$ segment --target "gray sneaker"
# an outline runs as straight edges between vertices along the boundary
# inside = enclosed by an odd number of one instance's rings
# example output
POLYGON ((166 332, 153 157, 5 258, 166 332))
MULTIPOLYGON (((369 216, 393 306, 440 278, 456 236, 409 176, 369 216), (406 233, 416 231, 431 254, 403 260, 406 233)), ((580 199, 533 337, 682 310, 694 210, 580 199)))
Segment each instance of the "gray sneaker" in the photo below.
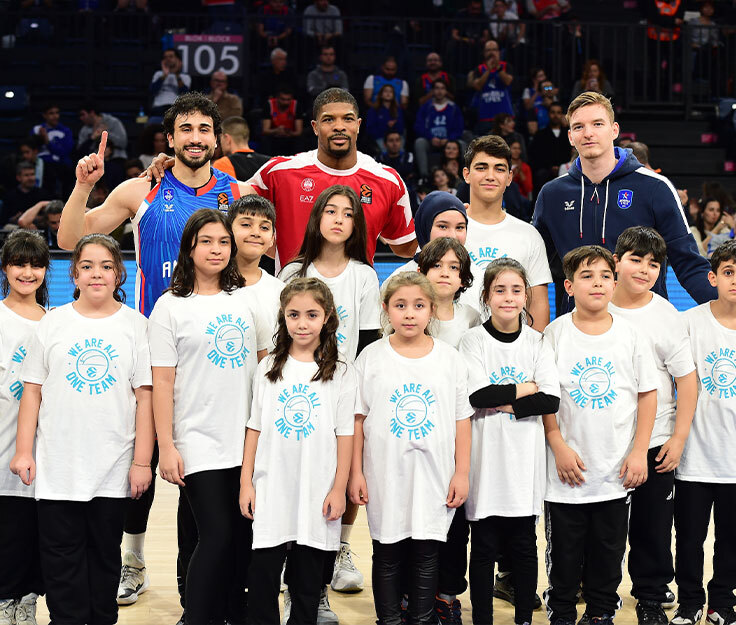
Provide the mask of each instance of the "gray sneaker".
POLYGON ((15 625, 38 625, 35 617, 36 613, 36 603, 38 595, 34 593, 30 593, 30 594, 23 596, 16 605, 15 612, 15 625))
POLYGON ((0 600, 0 625, 15 625, 15 613, 17 601, 12 599, 8 599, 6 600, 0 600))
POLYGON ((335 612, 331 610, 328 595, 328 587, 324 586, 321 593, 318 608, 317 625, 338 625, 339 620, 335 612))
POLYGON ((121 574, 117 596, 117 601, 118 605, 129 605, 133 604, 138 600, 139 596, 147 590, 150 584, 146 569, 145 563, 141 560, 131 551, 127 551, 123 556, 122 561, 121 574))

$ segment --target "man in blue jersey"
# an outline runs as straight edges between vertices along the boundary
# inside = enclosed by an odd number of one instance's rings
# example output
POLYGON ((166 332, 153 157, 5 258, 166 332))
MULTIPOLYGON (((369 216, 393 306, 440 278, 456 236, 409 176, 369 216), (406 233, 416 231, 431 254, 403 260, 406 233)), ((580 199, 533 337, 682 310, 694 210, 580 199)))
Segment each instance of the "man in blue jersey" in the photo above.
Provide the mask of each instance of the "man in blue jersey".
MULTIPOLYGON (((568 251, 583 245, 599 244, 614 252, 618 235, 628 227, 640 225, 653 227, 661 234, 667 244, 667 259, 681 284, 698 304, 714 298, 718 295, 707 279, 710 265, 699 253, 689 228, 676 190, 668 179, 644 167, 629 150, 614 148, 613 143, 619 131, 610 102, 601 93, 585 92, 573 99, 568 108, 567 117, 569 125, 568 136, 571 145, 577 149, 579 157, 566 175, 546 183, 541 190, 536 202, 533 223, 545 240, 548 257, 552 262, 557 255, 561 260, 568 251)), ((573 310, 574 302, 566 294, 558 304, 557 315, 573 310)), ((664 270, 652 290, 667 298, 664 270)))
MULTIPOLYGON (((103 132, 98 152, 80 159, 76 168, 76 185, 63 210, 57 240, 61 249, 72 249, 81 237, 90 233, 109 233, 129 218, 133 222, 137 269, 135 297, 137 310, 149 317, 157 299, 168 286, 178 254, 184 226, 190 215, 198 209, 207 207, 227 212, 229 204, 245 193, 247 185, 240 185, 233 177, 210 167, 222 121, 216 104, 198 92, 189 92, 178 97, 165 114, 163 124, 170 148, 174 150, 174 164, 154 187, 145 177, 127 180, 113 190, 102 205, 86 213, 86 202, 94 185, 104 174, 104 154, 108 133, 103 132)), ((139 595, 148 588, 143 549, 148 517, 154 494, 155 480, 144 496, 130 504, 125 527, 123 565, 117 603, 124 605, 135 603, 139 595)), ((196 528, 185 500, 180 502, 179 523, 180 555, 179 570, 182 580, 186 573, 186 562, 196 542, 196 528), (182 535, 189 537, 182 546, 182 535)), ((155 475, 158 451, 156 446, 152 467, 155 475)), ((180 592, 183 600, 183 587, 180 582, 180 592)))

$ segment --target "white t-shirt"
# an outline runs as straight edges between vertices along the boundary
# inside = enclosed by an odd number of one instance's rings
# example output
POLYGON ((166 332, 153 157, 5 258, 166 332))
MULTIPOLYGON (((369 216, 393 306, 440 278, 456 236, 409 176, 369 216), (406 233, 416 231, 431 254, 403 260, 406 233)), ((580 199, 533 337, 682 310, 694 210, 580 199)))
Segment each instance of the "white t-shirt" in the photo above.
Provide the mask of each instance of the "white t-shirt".
POLYGON ((554 350, 561 388, 561 401, 557 419, 563 440, 580 456, 587 469, 584 473, 585 483, 573 488, 559 481, 553 452, 547 448, 547 482, 546 501, 565 503, 587 503, 611 500, 624 497, 627 491, 618 475, 624 460, 631 450, 635 433, 639 393, 657 389, 657 378, 650 347, 631 324, 619 316, 613 316, 611 328, 602 335, 586 335, 574 325, 571 314, 565 314, 549 324, 543 333, 554 350))
POLYGON ((258 307, 260 316, 271 333, 271 341, 268 348, 271 352, 275 346, 273 339, 277 329, 278 321, 278 314, 280 306, 280 295, 285 285, 282 281, 262 270, 261 278, 254 284, 250 285, 246 285, 245 289, 249 297, 258 307))
POLYGON ((446 504, 449 485, 455 469, 455 449, 456 421, 468 418, 474 412, 468 401, 467 384, 467 369, 457 350, 435 338, 432 352, 421 358, 414 359, 401 356, 390 345, 388 336, 366 347, 355 362, 361 396, 355 412, 366 416, 363 425, 364 433, 363 468, 368 490, 367 516, 371 538, 385 544, 395 543, 406 538, 445 541, 454 513, 446 504))
POLYGON ((8 308, 4 302, 0 302, 0 495, 11 496, 33 497, 35 485, 25 486, 17 475, 10 471, 9 465, 15 453, 19 403, 23 390, 22 365, 28 351, 28 347, 38 325, 38 321, 27 319, 8 308))
MULTIPOLYGON (((328 278, 320 274, 313 264, 308 265, 306 276, 320 279, 327 284, 332 293, 339 320, 337 335, 339 351, 351 362, 356 359, 360 330, 375 330, 380 328, 380 298, 378 277, 373 267, 351 259, 342 273, 335 277, 328 278)), ((292 262, 284 268, 279 277, 287 284, 295 277, 300 266, 292 262)))
POLYGON ((709 302, 682 313, 692 349, 699 381, 699 394, 694 418, 680 463, 676 470, 676 477, 681 480, 711 483, 736 483, 736 457, 733 452, 736 439, 736 331, 726 328, 713 316, 709 302))
POLYGON ((245 430, 250 410, 253 375, 257 366, 257 352, 271 345, 270 328, 260 320, 253 300, 244 288, 229 293, 222 291, 214 295, 191 295, 183 298, 166 291, 157 301, 149 319, 149 337, 152 367, 175 367, 173 430, 174 445, 183 459, 185 475, 207 470, 230 468, 242 465, 245 430))
POLYGON ((454 316, 452 320, 440 320, 434 319, 430 325, 430 329, 432 336, 436 337, 457 349, 463 335, 470 328, 477 326, 481 323, 480 315, 476 309, 469 305, 461 303, 456 301, 454 305, 454 316))
POLYGON ((526 271, 530 286, 544 285, 553 282, 542 237, 533 226, 509 214, 505 214, 504 220, 496 224, 487 225, 468 217, 467 236, 465 246, 471 258, 471 269, 474 279, 473 284, 459 299, 483 312, 480 300, 482 292, 484 272, 490 262, 498 258, 509 257, 518 261, 526 271))
MULTIPOLYGON (((152 103, 154 107, 170 106, 180 94, 180 91, 176 74, 170 73, 164 77, 162 70, 159 70, 154 73, 152 80, 152 84, 161 79, 163 80, 159 89, 155 94, 152 103)), ((188 74, 180 73, 179 76, 187 91, 191 88, 191 78, 188 74)))
POLYGON ((336 551, 339 547, 342 520, 328 521, 322 514, 323 502, 333 486, 337 467, 337 436, 353 436, 357 381, 353 366, 339 362, 332 381, 310 381, 319 368, 315 362, 300 362, 290 356, 282 369, 282 380, 272 384, 264 375, 272 367, 272 356, 259 363, 255 378, 252 408, 248 428, 260 431, 254 467, 253 482, 256 492, 256 502, 253 529, 253 548, 266 548, 292 541, 321 550, 336 551))
POLYGON ((147 321, 143 315, 123 304, 116 313, 103 318, 91 318, 80 315, 70 303, 48 312, 39 323, 23 366, 23 381, 42 385, 42 399, 39 412, 36 445, 36 499, 53 500, 88 501, 96 497, 124 498, 130 496, 128 475, 133 457, 136 430, 135 415, 137 406, 134 389, 152 384, 148 342, 146 335, 147 321))
POLYGON ((400 273, 405 272, 415 272, 418 270, 418 266, 417 262, 413 259, 408 261, 408 262, 394 270, 383 283, 382 288, 387 284, 389 280, 400 273))
POLYGON ((637 328, 641 335, 651 342, 657 371, 657 414, 650 442, 650 449, 664 444, 672 435, 674 431, 676 408, 676 398, 673 378, 685 376, 695 370, 691 349, 684 324, 681 315, 672 304, 656 293, 652 293, 651 302, 639 308, 625 309, 609 303, 609 311, 626 319, 637 328))
MULTIPOLYGON (((477 409, 471 419, 472 433, 470 488, 465 510, 467 519, 473 521, 492 516, 518 517, 541 515, 546 485, 546 454, 544 428, 541 416, 517 419, 495 409, 477 409)), ((518 384, 535 381, 540 392, 559 397, 560 393, 558 374, 552 350, 541 334, 527 326, 523 326, 520 336, 513 343, 504 343, 496 339, 483 327, 472 328, 463 336, 459 349, 468 369, 468 393, 471 394, 491 384, 518 384)))

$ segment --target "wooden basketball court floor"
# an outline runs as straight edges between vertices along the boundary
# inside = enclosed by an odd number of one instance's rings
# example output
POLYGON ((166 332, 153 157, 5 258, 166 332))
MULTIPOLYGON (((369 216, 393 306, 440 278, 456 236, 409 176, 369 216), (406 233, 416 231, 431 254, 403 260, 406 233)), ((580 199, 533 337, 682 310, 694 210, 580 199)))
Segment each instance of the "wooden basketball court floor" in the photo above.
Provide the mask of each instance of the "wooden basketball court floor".
MULTIPOLYGON (((151 512, 145 548, 145 556, 151 584, 150 589, 142 595, 136 604, 120 608, 119 621, 120 625, 175 625, 181 614, 176 582, 176 511, 178 495, 177 488, 158 478, 156 486, 156 498, 151 512)), ((364 510, 360 510, 351 538, 352 548, 355 554, 354 561, 365 577, 365 589, 360 593, 348 595, 330 591, 331 606, 340 619, 340 625, 372 625, 375 621, 371 583, 371 544, 364 510)), ((617 625, 636 625, 635 601, 630 595, 631 583, 626 570, 619 593, 625 606, 616 615, 617 625)), ((545 540, 543 522, 539 522, 537 529, 537 541, 539 557, 539 580, 538 591, 541 596, 547 582, 544 563, 545 540)), ((494 603, 494 622, 498 625, 513 625, 513 608, 505 602, 496 599, 494 603)), ((713 536, 711 527, 706 544, 706 580, 710 579, 712 568, 713 536)), ((459 597, 463 606, 463 623, 471 625, 470 600, 468 591, 459 597)), ((48 615, 42 597, 39 602, 37 619, 40 625, 48 625, 48 615)), ((534 613, 533 622, 539 624, 548 622, 543 609, 534 613)), ((675 610, 667 610, 668 615, 671 619, 675 610)), ((582 613, 583 605, 578 605, 579 617, 582 613)), ((674 581, 670 587, 676 593, 674 581)))

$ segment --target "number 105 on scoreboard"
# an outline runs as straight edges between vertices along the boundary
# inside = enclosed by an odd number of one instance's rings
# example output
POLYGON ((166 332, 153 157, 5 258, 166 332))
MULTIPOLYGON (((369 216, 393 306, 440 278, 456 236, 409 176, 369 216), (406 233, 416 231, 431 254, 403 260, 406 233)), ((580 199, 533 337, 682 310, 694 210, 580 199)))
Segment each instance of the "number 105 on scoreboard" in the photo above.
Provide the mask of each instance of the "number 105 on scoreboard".
POLYGON ((173 37, 174 45, 182 54, 182 71, 191 75, 202 76, 208 76, 218 69, 231 76, 238 76, 242 74, 242 45, 243 37, 239 35, 211 35, 175 34, 173 37))

